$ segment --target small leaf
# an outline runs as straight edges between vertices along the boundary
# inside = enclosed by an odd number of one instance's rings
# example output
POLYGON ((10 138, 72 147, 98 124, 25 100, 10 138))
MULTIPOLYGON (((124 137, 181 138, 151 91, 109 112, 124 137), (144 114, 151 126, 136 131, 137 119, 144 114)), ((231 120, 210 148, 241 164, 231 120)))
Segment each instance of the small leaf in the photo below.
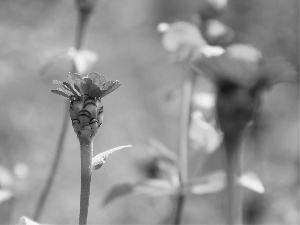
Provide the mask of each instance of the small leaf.
POLYGON ((24 216, 22 216, 19 220, 17 224, 15 225, 38 225, 40 224, 24 216))
POLYGON ((257 175, 255 173, 251 172, 246 172, 248 173, 244 173, 238 180, 238 183, 242 186, 243 186, 255 192, 262 194, 265 192, 265 189, 261 181, 257 175))
POLYGON ((224 189, 226 185, 226 180, 225 182, 226 176, 224 172, 225 171, 217 171, 210 174, 208 175, 199 179, 194 179, 190 184, 187 189, 189 193, 200 195, 219 192, 224 189))
POLYGON ((132 193, 133 189, 133 185, 129 183, 123 183, 113 186, 110 190, 110 191, 106 197, 103 202, 103 206, 105 206, 112 202, 113 201, 121 197, 123 197, 132 193))
POLYGON ((145 195, 151 197, 156 197, 168 195, 172 195, 176 193, 177 191, 177 187, 174 187, 172 183, 170 181, 163 179, 147 179, 147 180, 140 182, 139 182, 134 185, 134 189, 133 194, 140 195, 140 194, 145 195))
POLYGON ((0 189, 0 204, 12 198, 13 197, 13 193, 9 190, 5 189, 0 189))
POLYGON ((112 188, 106 197, 103 203, 103 207, 115 200, 121 197, 123 197, 129 195, 144 195, 150 197, 157 197, 161 196, 172 195, 176 193, 178 188, 174 188, 170 181, 162 179, 147 179, 147 180, 134 183, 124 183, 113 186, 112 188))
POLYGON ((110 155, 116 151, 120 150, 125 148, 132 147, 131 145, 126 145, 124 146, 119 146, 114 148, 101 153, 100 153, 92 158, 92 167, 95 171, 96 170, 102 167, 102 166, 105 162, 109 155, 110 155))

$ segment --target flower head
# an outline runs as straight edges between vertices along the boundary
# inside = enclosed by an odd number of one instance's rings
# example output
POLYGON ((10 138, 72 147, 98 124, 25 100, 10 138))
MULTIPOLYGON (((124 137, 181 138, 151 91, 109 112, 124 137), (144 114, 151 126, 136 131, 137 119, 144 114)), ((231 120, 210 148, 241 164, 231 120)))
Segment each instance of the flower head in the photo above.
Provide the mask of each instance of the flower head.
POLYGON ((295 80, 295 72, 290 64, 287 63, 284 59, 280 58, 268 60, 263 58, 261 52, 252 46, 246 45, 236 44, 227 48, 223 54, 218 56, 198 58, 194 63, 197 69, 201 70, 209 78, 215 83, 217 90, 217 99, 216 106, 219 125, 226 136, 237 136, 249 124, 255 120, 260 104, 260 93, 265 89, 270 87, 274 84, 279 82, 295 80))
POLYGON ((165 49, 172 54, 171 55, 172 61, 183 61, 188 59, 193 56, 194 52, 195 51, 207 45, 207 44, 197 26, 188 22, 181 21, 175 22, 170 24, 164 23, 159 24, 157 28, 159 32, 163 32, 162 40, 162 44, 165 49))
POLYGON ((195 60, 194 65, 197 69, 203 71, 207 77, 211 79, 214 83, 219 83, 223 81, 227 81, 233 83, 233 84, 243 88, 250 89, 256 85, 260 85, 260 87, 265 88, 269 87, 273 84, 283 81, 289 81, 295 79, 295 72, 292 67, 282 58, 267 59, 263 58, 262 53, 251 45, 235 44, 228 47, 223 54, 211 57, 202 57, 195 60))
POLYGON ((50 91, 54 93, 60 95, 69 99, 70 101, 70 109, 69 109, 73 127, 79 138, 92 138, 95 134, 102 123, 103 119, 103 107, 101 103, 101 98, 102 98, 118 88, 120 85, 119 81, 106 81, 105 77, 97 73, 93 72, 83 77, 77 74, 68 74, 68 82, 62 82, 56 80, 52 82, 59 87, 55 90, 50 91))

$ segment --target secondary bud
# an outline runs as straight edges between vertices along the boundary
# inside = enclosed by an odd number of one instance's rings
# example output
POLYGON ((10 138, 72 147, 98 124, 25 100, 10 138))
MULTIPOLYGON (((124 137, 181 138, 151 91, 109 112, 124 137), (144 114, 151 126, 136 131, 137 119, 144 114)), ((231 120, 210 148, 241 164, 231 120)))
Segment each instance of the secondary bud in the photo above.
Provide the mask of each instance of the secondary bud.
POLYGON ((87 14, 91 13, 95 6, 95 4, 97 0, 76 0, 76 4, 78 9, 81 13, 87 14))
POLYGON ((198 12, 202 20, 213 19, 214 19, 220 16, 224 11, 227 6, 227 0, 204 0, 200 6, 200 8, 198 12))

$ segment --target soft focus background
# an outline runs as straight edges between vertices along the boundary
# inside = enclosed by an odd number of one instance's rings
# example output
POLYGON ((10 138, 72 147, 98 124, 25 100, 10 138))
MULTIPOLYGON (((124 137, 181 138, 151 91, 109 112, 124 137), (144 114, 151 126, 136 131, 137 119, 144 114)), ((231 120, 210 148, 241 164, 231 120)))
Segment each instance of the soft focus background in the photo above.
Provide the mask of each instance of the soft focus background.
MULTIPOLYGON (((169 218, 171 203, 167 198, 150 199, 146 197, 125 197, 101 209, 101 203, 106 194, 114 184, 142 179, 145 175, 143 165, 150 158, 145 148, 149 136, 158 139, 177 153, 180 100, 180 89, 184 78, 188 72, 181 64, 172 64, 167 62, 167 55, 160 42, 161 35, 155 30, 159 22, 172 22, 184 19, 188 21, 197 10, 200 0, 99 0, 87 31, 83 47, 99 53, 99 60, 93 70, 105 75, 109 79, 117 79, 123 84, 119 89, 103 99, 104 109, 104 122, 95 140, 95 154, 119 145, 132 144, 133 148, 119 152, 110 157, 104 167, 93 174, 89 216, 88 221, 92 224, 145 224, 164 223, 169 218)), ((22 214, 31 217, 51 165, 63 117, 64 100, 56 95, 50 93, 53 79, 65 80, 71 63, 64 59, 59 60, 45 71, 43 76, 39 75, 41 68, 58 52, 73 45, 77 15, 73 1, 51 0, 1 0, 0 8, 0 165, 18 173, 20 178, 12 185, 16 195, 14 200, 0 205, 0 223, 7 223, 8 216, 14 224, 22 214)), ((266 188, 266 194, 260 195, 245 190, 245 215, 247 223, 268 224, 299 224, 299 87, 296 83, 278 85, 265 95, 261 122, 252 139, 245 144, 245 169, 255 171, 261 178, 266 188)), ((239 42, 252 44, 260 48, 266 56, 284 55, 299 72, 299 0, 229 0, 229 7, 221 20, 237 32, 239 42)), ((70 123, 61 164, 41 221, 50 224, 74 224, 78 222, 80 180, 80 170, 79 145, 70 123)), ((188 198, 183 213, 183 224, 224 224, 223 193, 188 198)), ((212 158, 207 170, 219 168, 221 154, 216 153, 212 158)), ((196 152, 190 152, 190 158, 198 157, 196 152)), ((191 161, 190 168, 194 167, 195 160, 191 161)))

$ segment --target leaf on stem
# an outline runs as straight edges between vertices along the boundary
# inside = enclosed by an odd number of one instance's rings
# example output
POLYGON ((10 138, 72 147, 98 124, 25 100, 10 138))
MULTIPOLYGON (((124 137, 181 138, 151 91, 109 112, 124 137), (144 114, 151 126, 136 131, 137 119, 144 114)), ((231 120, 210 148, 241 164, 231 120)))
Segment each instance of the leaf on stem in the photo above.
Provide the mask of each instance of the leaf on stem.
POLYGON ((19 220, 16 225, 38 225, 40 224, 24 216, 22 216, 19 220))
POLYGON ((225 175, 224 171, 217 171, 210 174, 208 175, 199 179, 194 179, 191 183, 193 184, 192 185, 188 187, 188 192, 193 194, 200 195, 214 193, 218 192, 224 189, 226 185, 225 178, 226 175, 225 175))
POLYGON ((138 195, 140 194, 152 197, 156 197, 168 195, 172 195, 176 193, 177 192, 177 188, 169 181, 164 179, 147 179, 147 180, 136 183, 134 190, 134 194, 138 195))
POLYGON ((113 201, 121 197, 123 197, 127 195, 132 194, 133 190, 133 184, 129 183, 121 183, 123 184, 118 184, 114 186, 110 189, 110 191, 104 200, 102 205, 105 206, 112 202, 113 201))
POLYGON ((114 148, 101 153, 100 153, 92 158, 92 168, 95 170, 100 169, 105 162, 108 157, 108 156, 117 151, 125 148, 132 147, 131 145, 127 145, 123 146, 119 146, 114 148))
POLYGON ((262 183, 260 179, 255 173, 251 172, 246 172, 241 176, 239 177, 238 182, 240 185, 249 189, 260 194, 263 194, 265 191, 264 185, 262 183))
POLYGON ((108 194, 104 200, 102 205, 105 206, 117 199, 130 195, 143 195, 151 197, 156 197, 168 195, 172 195, 172 194, 176 193, 176 190, 170 182, 166 180, 160 179, 147 179, 147 180, 139 182, 133 183, 124 183, 113 186, 108 194))

